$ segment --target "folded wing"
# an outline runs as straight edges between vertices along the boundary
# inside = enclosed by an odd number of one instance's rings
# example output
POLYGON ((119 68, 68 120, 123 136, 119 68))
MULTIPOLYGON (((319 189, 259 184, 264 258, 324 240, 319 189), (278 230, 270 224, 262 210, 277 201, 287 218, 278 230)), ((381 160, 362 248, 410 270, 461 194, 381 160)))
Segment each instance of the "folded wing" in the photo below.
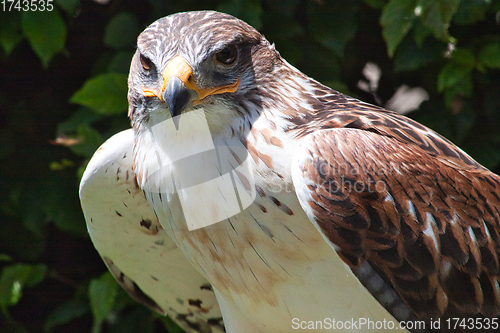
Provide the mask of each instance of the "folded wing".
POLYGON ((167 314, 188 332, 224 332, 222 317, 211 285, 194 269, 160 225, 153 210, 147 202, 143 192, 138 186, 132 169, 134 137, 132 129, 117 134, 104 143, 97 151, 89 163, 83 176, 80 187, 80 198, 90 236, 94 245, 109 269, 125 290, 136 300, 162 314, 167 314))
POLYGON ((369 265, 395 290, 413 312, 421 319, 436 318, 446 316, 477 316, 498 317, 500 313, 499 262, 500 246, 500 177, 482 167, 446 140, 422 126, 412 134, 403 128, 413 123, 409 121, 394 127, 402 129, 391 135, 391 128, 384 126, 384 116, 399 120, 397 115, 366 111, 368 118, 379 119, 373 128, 362 121, 342 122, 342 117, 338 116, 326 125, 305 136, 295 158, 292 170, 294 184, 300 203, 310 219, 346 263, 354 268, 369 265), (425 137, 424 130, 428 131, 429 137, 425 137))

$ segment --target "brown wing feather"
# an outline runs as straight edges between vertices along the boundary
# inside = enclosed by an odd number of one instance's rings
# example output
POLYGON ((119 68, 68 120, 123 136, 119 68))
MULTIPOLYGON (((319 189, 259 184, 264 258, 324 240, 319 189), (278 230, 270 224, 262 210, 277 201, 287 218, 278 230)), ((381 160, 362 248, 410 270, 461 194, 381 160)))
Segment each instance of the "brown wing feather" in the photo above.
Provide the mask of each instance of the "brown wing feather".
MULTIPOLYGON (((351 128, 338 128, 343 119, 334 111, 329 122, 324 122, 321 130, 316 130, 304 139, 302 154, 298 158, 299 176, 294 176, 294 183, 301 203, 309 216, 332 243, 343 260, 351 266, 356 266, 366 260, 385 274, 401 297, 418 316, 423 319, 454 315, 471 316, 480 314, 491 317, 500 315, 499 261, 500 247, 499 227, 500 177, 488 171, 445 139, 433 133, 426 137, 423 133, 431 131, 422 126, 416 129, 411 121, 405 120, 408 126, 397 129, 403 118, 389 113, 378 114, 379 120, 364 118, 351 128), (386 126, 370 127, 367 123, 394 121, 394 117, 398 123, 392 129, 386 126), (389 135, 398 132, 407 139, 401 139, 400 134, 389 135)), ((351 110, 347 116, 357 118, 351 110)))
POLYGON ((304 80, 308 81, 312 91, 302 92, 301 98, 311 107, 306 109, 299 106, 292 107, 293 111, 286 118, 292 123, 286 130, 296 137, 300 138, 321 129, 336 128, 353 128, 376 133, 385 136, 394 138, 403 143, 410 143, 416 145, 429 154, 437 158, 441 158, 444 163, 469 168, 486 169, 478 163, 458 147, 442 136, 409 118, 391 111, 359 100, 333 90, 304 75, 300 74, 304 80))

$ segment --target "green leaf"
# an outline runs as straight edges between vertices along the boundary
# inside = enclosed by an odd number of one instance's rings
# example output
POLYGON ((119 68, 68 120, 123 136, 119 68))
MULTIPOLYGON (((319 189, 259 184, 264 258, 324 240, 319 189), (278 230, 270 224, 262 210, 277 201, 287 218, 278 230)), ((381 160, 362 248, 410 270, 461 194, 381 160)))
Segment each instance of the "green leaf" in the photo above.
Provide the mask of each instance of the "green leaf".
POLYGON ((63 231, 77 235, 83 238, 88 236, 83 217, 78 203, 77 188, 71 181, 73 180, 71 173, 53 173, 46 181, 44 190, 40 193, 44 195, 46 201, 43 207, 45 215, 50 219, 57 228, 63 231))
POLYGON ((410 71, 418 69, 437 59, 441 59, 446 47, 444 43, 440 42, 433 38, 429 38, 421 45, 417 45, 414 39, 406 37, 397 49, 394 59, 394 70, 397 72, 410 71))
POLYGON ((63 134, 67 134, 71 132, 77 131, 78 127, 82 124, 90 125, 90 124, 103 118, 104 116, 96 113, 85 107, 81 107, 76 111, 67 119, 59 124, 57 128, 57 135, 63 134))
POLYGON ((485 19, 486 13, 491 6, 492 1, 486 0, 462 0, 458 9, 454 17, 453 18, 453 22, 460 25, 469 25, 474 23, 485 19))
POLYGON ((462 65, 466 68, 471 69, 474 67, 475 63, 475 58, 474 54, 471 50, 467 49, 457 48, 458 49, 454 50, 451 56, 451 60, 458 63, 462 65))
POLYGON ((126 308, 135 306, 140 305, 133 299, 130 296, 123 288, 118 288, 117 293, 113 307, 114 312, 115 311, 120 311, 126 308))
POLYGON ((4 14, 0 20, 0 43, 4 50, 7 55, 10 54, 15 47, 23 39, 23 35, 21 25, 21 18, 19 12, 9 12, 8 14, 4 13, 4 14))
MULTIPOLYGON (((136 303, 132 308, 127 310, 127 315, 120 318, 109 332, 110 333, 154 333, 158 331, 154 327, 158 325, 158 321, 155 319, 161 316, 152 315, 151 310, 141 305, 136 303)), ((181 329, 180 331, 171 331, 169 330, 165 332, 172 333, 178 332, 181 333, 185 333, 185 331, 181 329)), ((203 328, 199 328, 200 332, 204 331, 203 328)), ((204 332, 210 332, 210 328, 209 328, 204 332)))
POLYGON ((18 263, 19 264, 10 265, 3 268, 0 280, 0 307, 5 310, 9 306, 17 304, 22 295, 22 291, 25 286, 32 287, 41 282, 45 277, 48 268, 42 264, 31 265, 18 263))
POLYGON ((393 56, 397 47, 412 27, 415 17, 416 0, 390 0, 384 7, 380 21, 383 28, 383 37, 386 42, 389 56, 393 56))
POLYGON ((22 13, 22 28, 30 43, 32 48, 41 60, 45 68, 53 56, 58 52, 63 50, 66 38, 66 27, 64 22, 56 9, 49 11, 27 11, 22 13))
POLYGON ((45 323, 44 328, 44 332, 50 332, 53 327, 60 325, 65 324, 76 318, 82 317, 84 315, 90 310, 88 304, 76 301, 70 301, 60 305, 56 310, 52 312, 45 323))
POLYGON ((357 13, 358 8, 350 2, 337 0, 322 4, 314 2, 308 2, 307 14, 309 19, 309 27, 315 39, 324 46, 329 49, 334 51, 337 56, 342 56, 346 43, 353 38, 358 28, 357 13))
POLYGON ((119 51, 117 52, 116 52, 111 60, 108 65, 107 71, 111 73, 116 73, 123 74, 127 75, 129 73, 131 60, 134 54, 134 51, 119 51))
MULTIPOLYGON (((439 6, 440 14, 443 19, 444 24, 448 25, 457 11, 459 7, 461 0, 441 0, 439 1, 434 1, 434 4, 439 6)), ((428 1, 430 0, 425 0, 428 1)))
POLYGON ((47 272, 47 268, 46 265, 42 264, 36 264, 34 265, 29 265, 31 268, 31 270, 27 280, 26 281, 26 286, 29 287, 33 287, 40 283, 45 277, 47 272))
POLYGON ((443 67, 439 74, 438 79, 438 91, 442 92, 446 89, 462 83, 462 81, 469 78, 469 73, 473 70, 475 63, 474 55, 471 50, 463 49, 458 49, 453 52, 451 60, 443 67))
POLYGON ((82 142, 78 144, 70 147, 70 148, 75 154, 89 158, 90 158, 103 142, 103 139, 100 133, 89 125, 82 123, 77 128, 77 138, 82 142))
MULTIPOLYGON (((4 247, 8 248, 10 252, 14 254, 16 258, 20 258, 23 260, 37 260, 44 251, 46 244, 46 239, 43 234, 36 233, 28 230, 23 223, 19 226, 20 220, 7 220, 2 226, 0 230, 0 242, 4 247)), ((38 210, 38 207, 22 206, 27 210, 38 210)), ((26 217, 22 215, 18 218, 23 219, 26 217)), ((30 214, 27 212, 22 212, 25 214, 30 214)))
POLYGON ((472 80, 472 72, 470 71, 465 73, 461 73, 461 79, 452 86, 448 87, 444 90, 444 100, 447 107, 449 108, 453 107, 453 104, 457 98, 457 96, 461 96, 470 97, 472 94, 473 85, 472 80))
POLYGON ((6 254, 0 254, 0 262, 9 262, 13 261, 12 257, 6 254))
POLYGON ((442 40, 448 41, 450 38, 448 31, 449 24, 453 16, 458 9, 461 0, 419 0, 417 6, 417 11, 421 11, 421 19, 424 24, 433 31, 435 37, 442 40))
POLYGON ((162 321, 165 327, 169 333, 184 333, 185 331, 176 324, 169 316, 167 316, 159 318, 160 321, 162 321))
POLYGON ((486 67, 495 68, 500 68, 500 42, 494 42, 496 43, 492 43, 488 44, 482 48, 480 52, 479 57, 480 62, 486 66, 486 67))
POLYGON ((97 279, 92 279, 89 286, 89 295, 91 310, 94 317, 97 322, 101 322, 107 317, 113 306, 117 294, 118 288, 118 284, 110 272, 106 272, 97 279))
POLYGON ((127 12, 123 12, 115 15, 109 22, 105 30, 104 37, 104 43, 108 46, 112 48, 118 49, 127 47, 131 48, 134 46, 139 30, 139 25, 136 18, 133 14, 127 12))
POLYGON ((473 52, 468 49, 456 49, 452 54, 450 61, 442 68, 438 76, 438 92, 444 92, 444 99, 447 107, 451 107, 457 96, 460 95, 470 97, 472 94, 473 85, 472 80, 472 72, 475 67, 475 58, 473 52))
POLYGON ((107 115, 120 113, 126 111, 128 106, 127 99, 127 76, 123 74, 109 73, 107 74, 102 74, 86 81, 83 87, 76 92, 71 98, 70 101, 74 103, 89 107, 98 113, 107 115))
POLYGON ((423 47, 422 46, 427 37, 433 35, 433 33, 430 28, 424 25, 422 21, 420 20, 415 20, 414 24, 412 28, 413 36, 413 38, 419 47, 423 47))

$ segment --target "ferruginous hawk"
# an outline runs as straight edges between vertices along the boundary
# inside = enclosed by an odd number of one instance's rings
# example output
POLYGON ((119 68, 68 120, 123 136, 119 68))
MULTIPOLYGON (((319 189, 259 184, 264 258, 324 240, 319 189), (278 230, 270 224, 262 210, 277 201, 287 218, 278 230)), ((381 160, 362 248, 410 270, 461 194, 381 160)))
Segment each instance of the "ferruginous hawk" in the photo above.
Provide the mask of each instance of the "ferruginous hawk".
POLYGON ((162 313, 168 313, 189 332, 223 331, 234 332, 290 332, 302 329, 364 331, 373 327, 388 330, 402 322, 415 329, 417 320, 425 321, 427 330, 441 318, 441 329, 446 328, 446 318, 472 318, 475 328, 496 328, 500 309, 499 265, 500 239, 500 179, 446 139, 411 119, 341 94, 308 77, 282 59, 273 46, 251 26, 229 15, 208 11, 175 14, 155 21, 139 37, 129 76, 129 114, 133 129, 120 133, 106 142, 92 158, 82 180, 80 195, 88 228, 95 246, 116 278, 134 297, 162 313))

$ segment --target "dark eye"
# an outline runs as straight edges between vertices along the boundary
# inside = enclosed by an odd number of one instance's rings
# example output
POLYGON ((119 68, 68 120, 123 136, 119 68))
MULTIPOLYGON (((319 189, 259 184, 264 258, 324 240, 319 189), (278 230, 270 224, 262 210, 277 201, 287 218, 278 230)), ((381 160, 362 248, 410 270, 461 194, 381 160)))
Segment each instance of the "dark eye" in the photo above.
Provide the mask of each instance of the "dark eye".
POLYGON ((230 65, 234 64, 237 58, 238 54, 238 52, 237 47, 233 44, 227 46, 223 49, 215 54, 215 57, 216 61, 224 65, 230 65))
POLYGON ((154 67, 154 65, 150 59, 145 56, 141 54, 140 57, 140 61, 142 66, 144 70, 149 71, 154 67))

